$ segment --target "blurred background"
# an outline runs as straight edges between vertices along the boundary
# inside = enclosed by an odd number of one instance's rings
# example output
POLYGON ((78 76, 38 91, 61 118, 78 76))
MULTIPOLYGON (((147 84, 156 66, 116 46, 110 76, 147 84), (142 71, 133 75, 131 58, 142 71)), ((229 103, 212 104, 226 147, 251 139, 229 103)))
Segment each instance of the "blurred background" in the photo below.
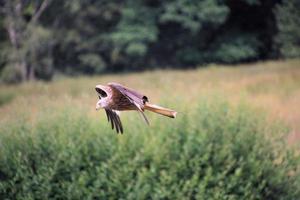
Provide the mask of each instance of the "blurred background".
POLYGON ((300 199, 300 0, 109 0, 0 0, 0 199, 233 199, 300 199), (179 111, 176 120, 146 112, 151 126, 145 124, 136 112, 122 112, 121 117, 125 133, 117 135, 108 122, 104 111, 95 112, 95 105, 98 99, 94 86, 110 82, 117 82, 135 89, 148 97, 150 102, 179 111))
POLYGON ((159 68, 191 68, 197 66, 204 66, 208 63, 235 64, 270 59, 280 59, 300 56, 299 34, 300 30, 299 0, 204 0, 198 1, 188 0, 168 1, 148 0, 128 0, 124 1, 112 0, 108 1, 82 0, 61 1, 57 0, 1 0, 0 5, 1 9, 0 22, 0 44, 1 48, 0 63, 1 81, 6 82, 18 82, 36 79, 51 80, 54 74, 74 75, 87 74, 101 74, 107 72, 123 72, 159 68))

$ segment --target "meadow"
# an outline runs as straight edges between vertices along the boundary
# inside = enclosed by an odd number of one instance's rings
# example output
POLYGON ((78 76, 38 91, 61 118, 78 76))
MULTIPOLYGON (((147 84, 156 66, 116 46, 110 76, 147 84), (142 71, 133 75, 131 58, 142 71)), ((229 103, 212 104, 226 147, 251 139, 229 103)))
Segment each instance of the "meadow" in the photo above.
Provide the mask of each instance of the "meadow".
POLYGON ((184 70, 158 70, 133 73, 74 78, 58 77, 51 83, 33 82, 14 86, 0 85, 0 199, 300 199, 299 157, 300 123, 300 60, 288 60, 286 61, 273 61, 242 65, 228 66, 210 65, 204 68, 184 70), (179 116, 175 119, 170 119, 147 112, 150 122, 149 128, 137 113, 129 112, 121 114, 125 134, 119 136, 112 130, 103 111, 95 112, 95 105, 97 98, 94 88, 96 84, 103 84, 109 82, 118 82, 135 89, 147 95, 151 102, 177 110, 179 116))

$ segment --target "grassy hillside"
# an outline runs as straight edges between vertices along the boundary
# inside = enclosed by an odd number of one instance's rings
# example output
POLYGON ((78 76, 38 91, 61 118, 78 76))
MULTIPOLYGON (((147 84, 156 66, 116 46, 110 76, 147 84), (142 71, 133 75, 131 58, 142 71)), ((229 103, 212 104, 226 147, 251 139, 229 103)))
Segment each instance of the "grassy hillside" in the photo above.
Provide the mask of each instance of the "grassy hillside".
POLYGON ((211 65, 207 68, 184 71, 164 70, 130 74, 112 75, 97 77, 84 77, 68 79, 58 79, 52 83, 35 82, 18 86, 0 86, 0 199, 169 199, 300 199, 299 152, 287 147, 285 140, 295 141, 299 135, 300 106, 300 60, 291 61, 259 63, 249 66, 216 67, 211 65), (95 105, 97 98, 94 89, 95 84, 110 82, 119 82, 145 93, 151 101, 179 111, 177 119, 169 119, 149 113, 150 127, 145 124, 136 112, 121 113, 125 134, 117 135, 110 128, 103 111, 95 112, 95 105))

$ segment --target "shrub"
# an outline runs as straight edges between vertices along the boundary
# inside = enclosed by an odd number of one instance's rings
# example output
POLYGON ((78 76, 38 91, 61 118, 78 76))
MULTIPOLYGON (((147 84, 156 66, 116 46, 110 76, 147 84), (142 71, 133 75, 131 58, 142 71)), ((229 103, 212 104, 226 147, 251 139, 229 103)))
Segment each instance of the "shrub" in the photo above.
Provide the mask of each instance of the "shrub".
POLYGON ((283 0, 282 3, 277 5, 275 10, 274 10, 276 18, 278 33, 276 38, 276 42, 279 47, 279 51, 281 55, 282 56, 288 58, 299 57, 300 55, 300 15, 298 11, 299 11, 300 7, 300 2, 297 0, 283 0))
POLYGON ((84 67, 81 68, 86 68, 86 72, 87 71, 90 73, 98 73, 102 72, 106 68, 106 64, 102 57, 94 53, 89 53, 78 56, 81 63, 84 67))
POLYGON ((253 61, 258 59, 260 54, 259 51, 260 43, 259 41, 254 34, 246 34, 239 32, 241 33, 231 33, 227 35, 222 36, 213 44, 214 48, 211 52, 211 57, 211 61, 216 61, 222 63, 236 63, 248 61, 253 61))
POLYGON ((1 70, 0 78, 1 82, 11 84, 19 83, 23 80, 22 79, 21 71, 18 69, 13 65, 6 65, 2 71, 1 70))
POLYGON ((209 103, 205 101, 198 106, 195 113, 187 115, 182 114, 174 121, 162 118, 153 122, 149 129, 131 119, 124 119, 125 135, 114 135, 105 121, 102 123, 73 110, 67 109, 60 114, 52 115, 44 114, 33 128, 26 121, 0 127, 0 199, 7 199, 181 199, 299 199, 300 195, 299 183, 299 175, 296 170, 299 163, 292 151, 284 148, 283 144, 270 138, 280 139, 280 134, 284 129, 272 126, 268 126, 264 119, 244 106, 233 108, 226 103, 209 103))

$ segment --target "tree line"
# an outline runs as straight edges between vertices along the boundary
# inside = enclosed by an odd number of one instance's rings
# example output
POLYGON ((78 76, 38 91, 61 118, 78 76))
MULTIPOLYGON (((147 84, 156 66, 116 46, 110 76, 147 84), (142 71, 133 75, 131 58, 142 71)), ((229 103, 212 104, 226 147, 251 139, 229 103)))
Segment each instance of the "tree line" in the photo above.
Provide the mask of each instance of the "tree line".
POLYGON ((164 67, 190 67, 213 63, 233 64, 260 60, 296 57, 300 57, 300 0, 123 0, 12 0, 0 0, 0 65, 1 81, 6 82, 19 82, 37 79, 51 80, 53 74, 58 73, 69 75, 88 74, 96 74, 108 72, 119 72, 164 67))

